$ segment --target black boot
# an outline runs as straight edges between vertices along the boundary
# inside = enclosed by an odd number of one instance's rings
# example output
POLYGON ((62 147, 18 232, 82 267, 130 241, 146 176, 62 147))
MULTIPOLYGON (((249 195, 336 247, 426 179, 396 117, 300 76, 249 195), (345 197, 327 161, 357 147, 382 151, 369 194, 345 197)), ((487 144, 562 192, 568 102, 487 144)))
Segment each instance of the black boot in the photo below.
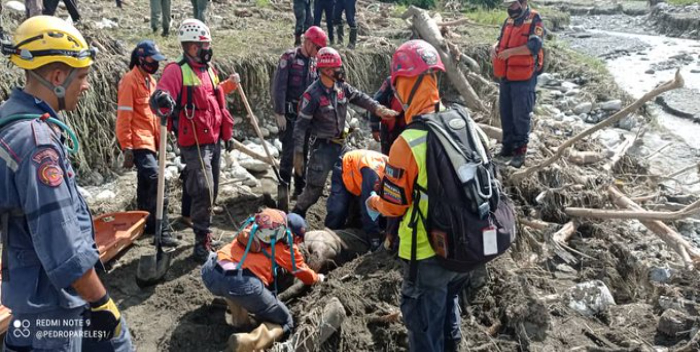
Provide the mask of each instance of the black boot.
POLYGON ((343 25, 338 25, 336 29, 337 41, 337 43, 339 46, 343 44, 344 38, 344 29, 343 25))
MULTIPOLYGON (((167 231, 169 232, 162 233, 161 236, 161 245, 164 247, 177 247, 179 244, 179 240, 175 239, 171 232, 167 231)), ((154 239, 154 244, 155 242, 155 237, 154 239)))
POLYGON ((500 152, 497 155, 497 157, 503 158, 507 158, 513 156, 513 148, 510 146, 506 145, 502 145, 500 152))
POLYGON ((357 27, 353 28, 353 27, 350 28, 349 39, 349 43, 347 47, 349 49, 355 49, 356 45, 357 37, 357 31, 358 31, 357 27))
POLYGON ((210 232, 206 234, 195 234, 195 240, 196 242, 194 247, 193 258, 196 262, 203 263, 208 259, 209 255, 212 251, 212 243, 211 239, 212 235, 210 232))
POLYGON ((297 34, 296 33, 295 38, 294 46, 300 46, 301 44, 301 35, 297 34))
POLYGON ((511 166, 515 168, 519 168, 522 167, 525 161, 527 149, 527 146, 521 146, 523 147, 517 148, 514 152, 514 156, 511 160, 509 164, 511 166))

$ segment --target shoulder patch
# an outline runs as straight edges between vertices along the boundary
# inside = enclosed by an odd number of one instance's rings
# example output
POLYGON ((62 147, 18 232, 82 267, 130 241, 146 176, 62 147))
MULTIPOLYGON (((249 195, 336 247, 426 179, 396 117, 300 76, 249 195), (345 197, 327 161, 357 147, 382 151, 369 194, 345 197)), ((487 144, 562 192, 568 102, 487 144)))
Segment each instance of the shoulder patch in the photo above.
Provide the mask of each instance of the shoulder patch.
POLYGON ((57 151, 51 148, 47 148, 40 150, 37 152, 32 156, 32 160, 37 164, 42 164, 44 161, 57 163, 59 159, 59 156, 57 151))
POLYGON ((387 163, 385 167, 385 174, 390 177, 396 179, 400 179, 403 175, 404 174, 404 170, 403 169, 394 167, 387 163))
POLYGON ((538 36, 542 37, 544 33, 543 27, 539 26, 536 26, 534 30, 534 34, 538 36))
POLYGON ((63 173, 61 169, 56 162, 50 161, 46 161, 41 164, 37 170, 37 176, 39 181, 44 184, 50 187, 56 187, 62 184, 63 180, 63 173))
POLYGON ((402 205, 406 205, 407 201, 404 188, 397 185, 386 178, 384 178, 382 182, 381 197, 385 200, 395 204, 402 205))
POLYGON ((312 96, 308 93, 304 93, 301 100, 299 108, 299 111, 303 111, 308 105, 310 101, 311 97, 312 96))

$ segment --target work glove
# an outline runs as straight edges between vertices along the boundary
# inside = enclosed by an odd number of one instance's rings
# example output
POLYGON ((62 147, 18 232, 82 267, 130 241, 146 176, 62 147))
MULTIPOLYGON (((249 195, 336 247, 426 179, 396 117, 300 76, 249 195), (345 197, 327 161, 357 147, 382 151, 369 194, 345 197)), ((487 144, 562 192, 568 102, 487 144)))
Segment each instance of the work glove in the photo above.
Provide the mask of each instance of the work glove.
POLYGON ((323 274, 319 273, 317 274, 318 276, 318 281, 316 282, 320 283, 325 282, 326 278, 327 277, 323 274))
POLYGON ((175 108, 175 102, 168 92, 158 90, 154 92, 150 100, 150 104, 153 111, 159 116, 168 116, 172 113, 175 108))
POLYGON ((134 157, 133 150, 131 149, 126 149, 123 151, 124 155, 124 160, 123 165, 122 165, 124 169, 131 169, 134 165, 134 157))
POLYGON ((225 148, 227 152, 229 152, 233 151, 235 147, 235 143, 233 138, 232 138, 225 142, 225 148))
POLYGON ((229 78, 231 81, 237 84, 239 84, 241 81, 240 75, 238 73, 234 73, 230 75, 229 78))
POLYGON ((277 125, 279 129, 280 132, 284 132, 286 130, 287 126, 287 121, 286 117, 282 114, 277 114, 275 115, 276 117, 277 125))
POLYGON ((106 295, 98 301, 90 303, 90 309, 87 313, 85 322, 86 330, 92 331, 96 340, 109 340, 116 336, 120 336, 122 328, 121 321, 121 315, 114 301, 110 298, 108 294, 104 294, 106 295))
POLYGON ((372 197, 377 196, 377 193, 374 191, 372 191, 370 197, 369 196, 365 202, 366 209, 368 214, 372 221, 376 221, 380 214, 378 211, 374 210, 371 206, 370 201, 372 197))
POLYGON ((390 119, 395 117, 399 115, 399 112, 393 110, 386 107, 380 104, 375 113, 375 114, 383 119, 390 119))
POLYGON ((294 154, 294 166, 295 172, 297 176, 301 176, 303 173, 305 165, 304 161, 304 157, 303 153, 299 152, 298 152, 294 154))
POLYGON ((375 141, 380 142, 380 132, 378 131, 373 131, 372 134, 372 136, 375 141))

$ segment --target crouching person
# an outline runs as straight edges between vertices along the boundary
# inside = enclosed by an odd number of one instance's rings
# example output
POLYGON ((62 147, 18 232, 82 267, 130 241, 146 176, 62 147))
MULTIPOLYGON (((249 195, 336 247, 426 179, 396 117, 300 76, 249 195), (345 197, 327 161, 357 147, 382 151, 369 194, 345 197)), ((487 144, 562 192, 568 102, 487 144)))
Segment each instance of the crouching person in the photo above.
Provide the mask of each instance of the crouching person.
POLYGON ((275 341, 288 334, 293 328, 293 319, 287 307, 276 296, 276 269, 281 268, 291 273, 306 284, 311 285, 324 280, 324 276, 309 268, 298 248, 298 243, 302 243, 306 229, 306 223, 298 214, 287 214, 275 209, 266 209, 247 220, 232 242, 217 252, 211 254, 202 268, 202 276, 205 286, 215 295, 225 297, 231 308, 237 307, 239 313, 251 312, 263 324, 250 334, 233 334, 229 341, 229 349, 236 351, 249 351, 267 348, 275 341))

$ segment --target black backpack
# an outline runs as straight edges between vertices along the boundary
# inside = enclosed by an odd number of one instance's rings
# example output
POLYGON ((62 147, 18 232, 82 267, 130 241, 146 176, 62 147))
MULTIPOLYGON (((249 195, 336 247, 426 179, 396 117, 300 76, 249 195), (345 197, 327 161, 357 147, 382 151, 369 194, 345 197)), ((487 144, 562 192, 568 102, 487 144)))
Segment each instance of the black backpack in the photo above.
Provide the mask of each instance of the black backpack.
POLYGON ((496 176, 496 169, 491 160, 488 150, 483 144, 474 122, 462 107, 455 107, 449 110, 415 117, 408 128, 427 130, 427 153, 426 158, 427 180, 427 191, 416 184, 414 188, 414 199, 420 199, 419 192, 427 193, 429 201, 428 206, 428 214, 423 214, 416 203, 410 216, 413 229, 411 276, 415 279, 416 267, 415 263, 416 253, 417 221, 422 221, 428 234, 429 241, 443 267, 450 270, 460 272, 468 272, 478 265, 488 262, 506 251, 515 239, 516 231, 512 203, 502 190, 496 176))

